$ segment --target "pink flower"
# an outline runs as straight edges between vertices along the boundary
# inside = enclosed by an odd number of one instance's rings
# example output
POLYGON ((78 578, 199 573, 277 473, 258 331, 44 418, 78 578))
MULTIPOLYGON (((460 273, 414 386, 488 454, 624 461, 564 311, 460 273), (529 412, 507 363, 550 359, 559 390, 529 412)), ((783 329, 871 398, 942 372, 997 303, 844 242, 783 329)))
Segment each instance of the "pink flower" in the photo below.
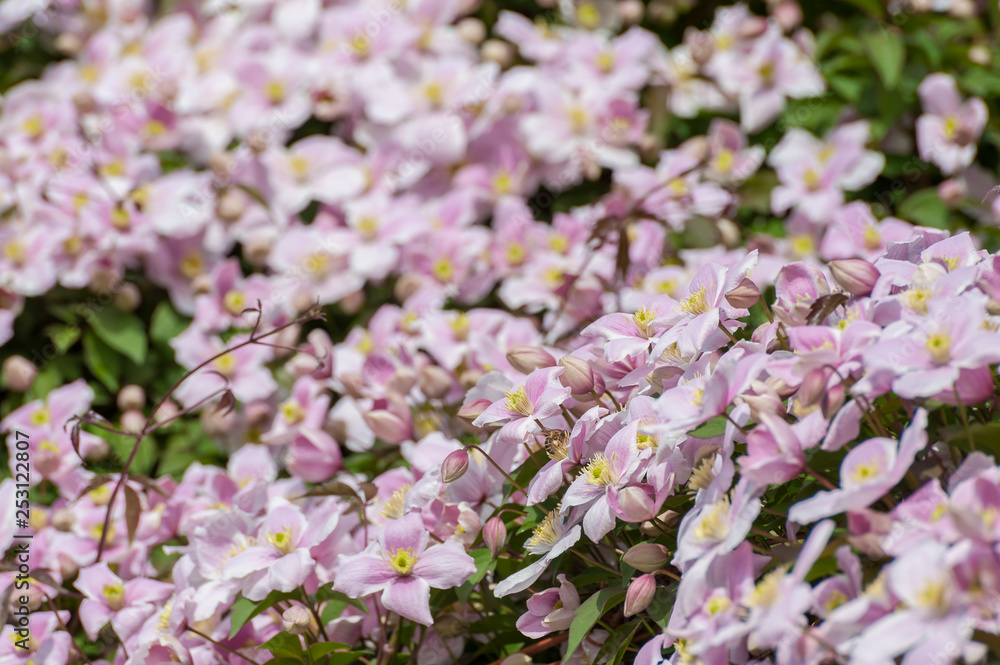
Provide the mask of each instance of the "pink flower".
POLYGON ((771 201, 773 212, 783 214, 793 207, 814 221, 823 221, 844 202, 843 191, 856 191, 871 183, 881 172, 886 160, 881 153, 866 150, 865 146, 870 140, 870 129, 867 121, 858 121, 838 127, 822 141, 803 130, 794 128, 787 132, 768 157, 768 162, 776 171, 781 184, 772 190, 771 201))
POLYGON ((988 109, 983 100, 976 97, 963 101, 953 78, 946 74, 937 73, 927 76, 919 86, 918 91, 925 113, 916 120, 917 139, 920 158, 939 167, 944 175, 955 174, 971 164, 976 155, 976 144, 984 129, 988 118, 988 109))
POLYGON ((519 617, 516 624, 519 631, 529 638, 538 639, 554 631, 561 631, 569 629, 580 603, 580 598, 575 586, 567 580, 565 574, 558 574, 557 579, 560 583, 560 587, 555 587, 534 595, 527 602, 527 612, 519 617))
POLYGON ((429 536, 418 514, 411 513, 388 523, 364 552, 349 556, 340 555, 334 588, 353 598, 361 598, 381 591, 381 605, 403 617, 428 626, 434 622, 430 609, 430 588, 446 589, 460 585, 476 571, 474 561, 454 539, 427 548, 429 536))
POLYGON ((80 616, 84 629, 92 640, 96 640, 99 630, 109 621, 120 639, 129 640, 141 626, 157 609, 157 603, 170 597, 174 591, 173 585, 149 579, 137 578, 125 582, 111 571, 105 561, 80 571, 74 586, 86 596, 80 607, 80 616))
POLYGON ((789 519, 795 523, 806 524, 822 518, 848 511, 855 511, 866 508, 883 496, 901 480, 909 469, 917 453, 927 446, 927 411, 918 408, 910 425, 904 432, 900 441, 881 437, 870 439, 851 450, 843 460, 840 471, 841 488, 822 492, 793 506, 789 512, 789 519))
POLYGON ((504 424, 497 436, 498 442, 519 444, 526 440, 530 433, 538 429, 539 422, 559 413, 559 407, 570 395, 570 389, 561 384, 559 377, 564 371, 562 367, 551 367, 533 371, 521 385, 511 387, 506 393, 503 399, 493 402, 472 424, 477 427, 500 423, 504 424))

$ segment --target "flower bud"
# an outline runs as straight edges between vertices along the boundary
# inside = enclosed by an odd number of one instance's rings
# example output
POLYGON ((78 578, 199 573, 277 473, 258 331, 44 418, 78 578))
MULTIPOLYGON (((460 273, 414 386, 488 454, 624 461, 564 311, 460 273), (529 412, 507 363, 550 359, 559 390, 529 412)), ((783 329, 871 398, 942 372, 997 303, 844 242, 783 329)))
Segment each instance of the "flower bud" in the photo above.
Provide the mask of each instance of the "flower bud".
POLYGON ((788 32, 792 31, 801 24, 803 17, 803 12, 797 1, 791 0, 782 0, 774 9, 772 15, 783 31, 788 32))
POLYGON ((739 31, 740 38, 749 39, 754 39, 762 35, 766 32, 768 25, 767 21, 764 17, 753 16, 744 21, 741 25, 739 31))
POLYGON ((282 616, 282 625, 285 631, 293 635, 301 635, 307 632, 312 622, 312 618, 308 610, 300 606, 292 606, 285 610, 282 616))
POLYGON ((552 367, 556 365, 556 361, 554 357, 542 348, 535 346, 520 345, 511 348, 506 355, 508 361, 514 369, 523 374, 529 374, 533 371, 540 368, 552 367))
POLYGON ((638 577, 631 582, 626 593, 624 612, 626 617, 632 616, 644 610, 651 602, 656 591, 656 582, 653 574, 645 574, 638 577))
POLYGON ((461 636, 468 630, 468 622, 464 620, 461 616, 453 612, 442 615, 434 620, 433 627, 436 633, 443 639, 450 639, 461 636))
POLYGON ((842 259, 830 261, 828 265, 833 277, 837 283, 849 293, 856 296, 865 296, 870 294, 880 275, 879 271, 870 263, 862 259, 842 259))
POLYGON ((669 550, 665 547, 657 543, 641 543, 628 550, 623 557, 623 561, 630 566, 645 573, 650 573, 663 567, 669 562, 669 550))
POLYGON ((739 246, 742 241, 742 233, 739 226, 731 220, 726 218, 722 218, 716 221, 716 229, 719 235, 720 240, 726 247, 731 248, 739 246))
POLYGON ((402 395, 408 394, 412 388, 417 384, 417 375, 415 371, 408 367, 398 367, 388 382, 388 387, 394 391, 402 395))
POLYGON ((515 53, 513 46, 506 42, 495 39, 489 39, 482 43, 481 50, 484 60, 495 62, 502 68, 508 67, 513 62, 515 53))
POLYGON ((358 290, 341 298, 338 304, 340 308, 345 314, 352 315, 360 311, 366 301, 366 296, 363 290, 358 290))
POLYGON ((630 522, 642 522, 651 519, 654 515, 655 508, 653 500, 641 486, 632 485, 622 489, 618 492, 617 501, 622 518, 630 522))
POLYGON ((559 365, 565 369, 560 377, 560 381, 565 387, 569 388, 574 395, 582 395, 589 394, 594 388, 595 382, 593 370, 590 364, 586 360, 571 356, 565 356, 559 360, 559 365))
POLYGON ((413 273, 405 273, 398 278, 394 287, 394 295, 397 300, 402 303, 407 300, 419 290, 423 282, 421 276, 413 273))
POLYGON ((264 267, 270 254, 272 247, 272 240, 268 238, 258 236, 249 238, 242 244, 244 257, 253 267, 264 267))
POLYGON ((138 308, 141 303, 141 293, 138 287, 134 284, 130 282, 123 282, 115 295, 113 303, 116 309, 126 312, 131 312, 138 308))
POLYGON ((470 369, 461 373, 459 377, 459 383, 466 391, 470 390, 477 385, 479 379, 483 376, 483 372, 477 369, 470 369))
POLYGON ((493 558, 497 558, 506 545, 507 531, 505 524, 500 517, 491 517, 486 523, 483 528, 482 533, 484 542, 490 550, 493 558))
POLYGON ((798 397, 799 403, 803 406, 810 406, 816 404, 825 394, 830 371, 823 368, 817 368, 807 373, 798 391, 798 397))
POLYGON ((244 199, 240 192, 228 188, 227 190, 218 195, 215 208, 216 214, 222 221, 231 222, 240 218, 245 210, 245 204, 244 199))
POLYGON ((756 303, 760 297, 760 293, 758 288, 754 282, 745 277, 737 286, 725 294, 726 300, 732 307, 740 309, 748 309, 756 303))
POLYGON ((464 449, 458 449, 449 454, 443 462, 440 470, 441 478, 444 483, 450 483, 455 481, 462 477, 468 469, 469 465, 469 457, 468 452, 464 449))
POLYGON ((765 412, 774 414, 780 417, 784 417, 786 413, 785 407, 782 401, 772 392, 768 392, 760 395, 744 395, 739 398, 749 406, 751 410, 751 417, 755 420, 760 420, 759 416, 761 412, 765 412))
POLYGON ((71 510, 67 508, 60 508, 53 511, 51 524, 57 531, 64 532, 70 532, 77 520, 76 514, 71 510))
POLYGON ((398 444, 410 438, 411 428, 402 418, 387 410, 382 409, 368 412, 363 415, 365 422, 377 437, 391 444, 398 444))
POLYGON ((27 392, 31 387, 37 375, 37 369, 32 362, 20 355, 12 355, 3 362, 2 369, 2 375, 4 383, 11 391, 22 393, 27 392))
POLYGON ((481 415, 491 404, 489 400, 483 399, 477 399, 462 406, 457 415, 464 420, 473 421, 481 415))
POLYGON ((480 19, 473 17, 468 17, 459 21, 456 25, 457 31, 460 37, 465 41, 471 44, 478 45, 486 38, 486 29, 484 24, 480 19))
POLYGON ((827 389, 821 402, 821 407, 823 414, 826 418, 831 418, 838 412, 845 402, 846 394, 843 384, 839 383, 827 389))
POLYGON ((645 10, 644 4, 639 0, 619 0, 617 7, 618 15, 622 22, 628 25, 635 24, 641 21, 645 10))
POLYGON ((957 208, 961 206, 966 196, 966 189, 962 181, 955 178, 951 178, 940 183, 937 187, 938 195, 942 202, 950 208, 957 208))
POLYGON ((992 60, 992 55, 989 49, 981 44, 975 44, 969 48, 968 55, 969 60, 977 64, 984 66, 989 64, 992 60))
POLYGON ((140 409, 145 405, 146 397, 144 390, 140 386, 133 384, 122 387, 117 396, 117 407, 123 411, 140 409))
POLYGON ((418 385, 422 393, 427 397, 433 399, 440 399, 445 397, 451 389, 453 385, 453 380, 451 374, 439 366, 433 365, 429 365, 422 368, 418 377, 418 385))
POLYGON ((515 653, 501 661, 500 665, 532 665, 533 661, 530 656, 523 653, 515 653))
POLYGON ((145 415, 140 411, 133 409, 124 412, 120 419, 120 425, 123 431, 131 433, 137 433, 143 430, 146 420, 145 415))
POLYGON ((685 29, 683 40, 693 61, 698 65, 703 65, 711 59, 714 51, 714 39, 709 31, 702 32, 691 26, 685 29))

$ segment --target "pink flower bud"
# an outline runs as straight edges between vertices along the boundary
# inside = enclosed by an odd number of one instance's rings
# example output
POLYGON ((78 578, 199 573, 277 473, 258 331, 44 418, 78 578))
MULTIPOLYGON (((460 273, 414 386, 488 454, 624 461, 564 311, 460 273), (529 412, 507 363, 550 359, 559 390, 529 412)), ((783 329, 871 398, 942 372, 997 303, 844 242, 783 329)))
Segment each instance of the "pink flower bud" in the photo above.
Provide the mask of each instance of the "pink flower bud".
POLYGON ((509 66, 514 61, 515 53, 513 46, 503 41, 495 39, 489 39, 482 43, 481 51, 484 59, 498 64, 502 68, 509 66))
POLYGON ((759 413, 764 412, 771 413, 784 418, 786 412, 784 404, 774 393, 769 392, 761 395, 746 395, 739 397, 751 408, 751 417, 755 420, 759 420, 759 413))
POLYGON ((951 178, 940 183, 937 187, 939 197, 944 204, 950 208, 957 208, 961 206, 966 196, 966 189, 964 183, 960 180, 955 178, 951 178))
POLYGON ((469 463, 469 457, 468 452, 464 449, 458 449, 449 454, 445 459, 441 467, 441 478, 444 483, 450 483, 455 481, 462 477, 468 469, 469 463))
POLYGON ((870 294, 880 275, 879 271, 870 263, 862 259, 843 259, 830 261, 828 265, 832 275, 836 282, 849 293, 856 296, 865 296, 870 294))
POLYGON ((739 309, 748 309, 756 303, 760 297, 760 293, 758 288, 754 282, 745 277, 737 286, 725 294, 727 302, 732 306, 739 309))
POLYGON ((408 394, 413 387, 417 384, 417 375, 415 371, 408 367, 398 367, 388 382, 388 387, 402 395, 408 394))
POLYGON ((120 419, 120 425, 123 431, 131 433, 137 433, 141 431, 145 425, 146 419, 145 415, 141 412, 137 410, 128 410, 123 413, 120 419))
POLYGON ((121 388, 117 396, 117 406, 123 411, 136 409, 140 409, 145 405, 146 399, 146 395, 144 389, 138 385, 130 384, 121 388))
POLYGON ((645 574, 638 577, 631 582, 626 593, 624 612, 625 616, 632 616, 644 610, 651 602, 656 591, 656 582, 653 574, 645 574))
POLYGON ((633 485, 620 490, 617 495, 618 512, 622 518, 630 522, 640 522, 652 519, 655 515, 655 507, 652 497, 642 487, 633 485))
POLYGON ((141 293, 138 287, 134 284, 130 282, 123 282, 115 295, 113 303, 116 309, 126 312, 131 312, 138 308, 141 303, 141 293))
POLYGON ((464 420, 473 421, 481 415, 491 404, 490 400, 482 399, 477 399, 462 406, 457 415, 464 420))
POLYGON ((418 385, 422 393, 429 398, 434 399, 440 399, 446 396, 453 386, 453 379, 450 373, 438 366, 434 365, 429 365, 422 368, 419 374, 418 381, 418 385))
POLYGON ((308 610, 300 606, 292 606, 285 610, 282 616, 282 625, 284 630, 294 635, 301 635, 307 632, 312 622, 312 618, 308 610))
POLYGON ((459 21, 456 25, 457 31, 460 37, 465 41, 471 44, 478 45, 485 39, 487 32, 484 24, 480 19, 473 17, 468 17, 459 21))
POLYGON ((801 8, 798 3, 793 0, 782 0, 775 8, 772 15, 783 31, 788 32, 792 31, 800 25, 803 18, 803 14, 801 8))
POLYGON ((838 383, 827 390, 821 402, 821 408, 825 417, 830 418, 841 409, 846 399, 846 393, 843 384, 838 383))
POLYGON ((508 361, 514 369, 523 374, 529 374, 536 369, 555 366, 556 362, 555 358, 549 353, 540 347, 534 346, 520 345, 511 348, 506 355, 508 361))
POLYGON ((490 550, 493 558, 497 558, 504 548, 506 543, 507 535, 507 530, 505 524, 501 518, 497 517, 491 517, 484 526, 482 533, 484 542, 490 550))
POLYGON ((559 364, 565 369, 560 378, 562 385, 568 387, 574 395, 582 395, 590 393, 594 388, 594 374, 592 368, 588 362, 582 359, 571 356, 565 356, 559 360, 559 364))
POLYGON ((411 438, 411 428, 403 419, 389 411, 383 409, 365 413, 363 417, 367 425, 377 437, 389 443, 398 444, 411 438))
POLYGON ((32 362, 20 355, 12 355, 3 362, 2 369, 2 376, 5 384, 11 391, 22 393, 27 392, 31 387, 37 375, 37 369, 32 362))
POLYGON ((803 406, 811 406, 815 404, 823 397, 827 387, 827 383, 829 376, 829 370, 822 368, 817 368, 807 373, 798 391, 798 401, 803 406))
POLYGON ((642 19, 645 9, 645 5, 640 0, 619 0, 617 7, 618 14, 623 23, 630 25, 637 23, 642 19))
POLYGON ((645 573, 650 573, 663 567, 669 562, 669 550, 665 547, 657 543, 641 543, 628 550, 623 557, 623 561, 630 566, 645 573))

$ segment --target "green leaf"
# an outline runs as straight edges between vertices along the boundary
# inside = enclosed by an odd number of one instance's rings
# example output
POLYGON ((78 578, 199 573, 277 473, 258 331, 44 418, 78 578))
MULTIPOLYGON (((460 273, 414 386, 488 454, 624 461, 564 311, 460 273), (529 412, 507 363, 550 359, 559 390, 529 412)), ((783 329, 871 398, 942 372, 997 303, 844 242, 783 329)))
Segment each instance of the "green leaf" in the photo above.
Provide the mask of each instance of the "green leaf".
POLYGON ((658 587, 650 604, 645 611, 650 616, 662 627, 666 627, 669 621, 676 597, 677 585, 678 584, 674 583, 667 587, 658 587))
POLYGON ((913 193, 898 206, 898 216, 907 221, 920 225, 944 229, 948 228, 948 222, 949 210, 939 198, 936 188, 927 188, 913 193))
POLYGON ((317 602, 328 602, 320 614, 320 618, 322 623, 326 624, 339 617, 347 606, 352 606, 366 614, 370 613, 369 612, 367 605, 359 599, 350 598, 341 592, 333 590, 333 583, 329 583, 318 589, 316 594, 317 602))
POLYGON ((710 438, 724 435, 728 421, 726 416, 721 415, 713 418, 698 427, 688 435, 694 438, 710 438))
POLYGON ((475 586, 484 578, 487 573, 495 568, 496 562, 488 548, 474 550, 470 553, 474 560, 476 565, 476 572, 463 584, 456 591, 458 597, 461 602, 465 603, 475 586))
POLYGON ((309 654, 312 660, 317 663, 321 662, 325 665, 347 665, 356 661, 360 656, 365 655, 365 652, 344 651, 350 647, 345 644, 333 642, 320 642, 309 647, 309 654))
POLYGON ((241 596, 233 605, 230 617, 231 626, 230 638, 231 640, 243 626, 252 619, 270 608, 280 601, 297 598, 298 594, 294 592, 286 592, 273 591, 261 601, 252 601, 241 596))
POLYGON ((137 364, 142 364, 146 357, 148 346, 148 341, 142 321, 134 313, 126 313, 111 307, 106 307, 95 315, 89 317, 88 322, 96 335, 109 346, 127 357, 137 364))
POLYGON ((610 665, 618 665, 622 660, 631 641, 642 622, 641 618, 633 618, 632 620, 616 628, 605 641, 593 662, 598 663, 606 663, 610 665))
POLYGON ((569 631, 569 638, 567 644, 567 649, 563 663, 567 663, 580 644, 607 609, 624 601, 625 595, 624 589, 613 587, 600 590, 582 603, 577 610, 569 631))
POLYGON ((92 374, 106 387, 113 393, 117 392, 120 386, 118 378, 121 373, 121 357, 110 347, 95 336, 92 331, 87 331, 83 336, 83 354, 84 362, 92 374))
POLYGON ((162 301, 157 306, 152 314, 149 332, 150 338, 157 342, 165 343, 177 336, 187 328, 190 323, 190 319, 177 313, 168 301, 162 301))
POLYGON ((81 338, 81 331, 79 326, 70 324, 57 324, 45 327, 45 332, 55 346, 59 354, 64 354, 81 338))
POLYGON ((287 632, 282 632, 277 634, 264 644, 257 647, 259 649, 268 649, 275 657, 285 657, 297 659, 301 662, 301 657, 304 652, 299 637, 294 636, 287 632))
POLYGON ((887 89, 894 90, 899 82, 906 56, 905 45, 901 35, 897 31, 890 29, 880 29, 867 32, 861 36, 870 61, 887 89))
POLYGON ((949 443, 967 452, 971 450, 969 443, 969 433, 976 450, 985 451, 994 455, 1000 455, 1000 423, 996 422, 970 424, 968 434, 962 425, 944 428, 941 432, 949 443))

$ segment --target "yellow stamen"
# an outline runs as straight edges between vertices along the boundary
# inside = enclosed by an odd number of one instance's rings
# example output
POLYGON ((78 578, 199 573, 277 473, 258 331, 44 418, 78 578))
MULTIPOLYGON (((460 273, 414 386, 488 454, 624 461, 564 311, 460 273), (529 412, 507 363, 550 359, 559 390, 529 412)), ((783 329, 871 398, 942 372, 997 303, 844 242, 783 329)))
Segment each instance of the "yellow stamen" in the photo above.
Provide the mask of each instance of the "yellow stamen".
POLYGON ((506 398, 505 405, 508 410, 526 417, 533 415, 534 408, 526 393, 524 386, 518 386, 518 387, 506 393, 506 398))
POLYGON ((393 569, 400 575, 409 575, 418 559, 412 548, 401 548, 390 553, 386 559, 392 569, 393 569))
POLYGON ((405 504, 406 498, 411 488, 411 484, 405 484, 395 491, 382 507, 380 514, 387 519, 400 519, 405 513, 405 504))
POLYGON ((543 520, 536 526, 532 536, 525 542, 525 549, 532 554, 543 554, 549 551, 562 537, 564 533, 563 526, 558 514, 559 507, 549 512, 543 520))

